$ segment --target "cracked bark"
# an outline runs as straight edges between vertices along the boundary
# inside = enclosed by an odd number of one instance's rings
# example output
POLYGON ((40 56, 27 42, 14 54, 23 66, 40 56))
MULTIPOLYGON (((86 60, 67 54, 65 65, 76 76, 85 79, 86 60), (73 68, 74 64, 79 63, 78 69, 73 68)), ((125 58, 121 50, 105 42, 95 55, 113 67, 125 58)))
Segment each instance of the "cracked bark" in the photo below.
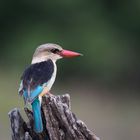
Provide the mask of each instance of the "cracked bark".
POLYGON ((42 102, 41 108, 42 114, 42 118, 44 127, 44 131, 42 133, 38 134, 34 132, 33 128, 33 124, 34 120, 33 119, 33 115, 32 111, 27 108, 24 108, 26 114, 28 118, 28 122, 25 122, 22 117, 20 113, 19 109, 16 108, 12 110, 8 113, 10 119, 11 127, 11 134, 12 140, 99 140, 99 138, 92 132, 88 129, 84 122, 83 122, 77 118, 75 114, 71 112, 70 97, 67 93, 66 95, 50 96, 43 97, 42 102))

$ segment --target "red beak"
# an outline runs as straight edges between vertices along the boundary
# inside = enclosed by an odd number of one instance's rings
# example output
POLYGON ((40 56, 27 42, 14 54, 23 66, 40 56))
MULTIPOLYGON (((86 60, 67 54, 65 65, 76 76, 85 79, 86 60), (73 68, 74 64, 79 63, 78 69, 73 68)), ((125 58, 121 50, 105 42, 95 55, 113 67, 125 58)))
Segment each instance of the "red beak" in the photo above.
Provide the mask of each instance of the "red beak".
POLYGON ((69 58, 73 57, 82 56, 82 54, 68 50, 62 50, 59 54, 60 56, 69 58))

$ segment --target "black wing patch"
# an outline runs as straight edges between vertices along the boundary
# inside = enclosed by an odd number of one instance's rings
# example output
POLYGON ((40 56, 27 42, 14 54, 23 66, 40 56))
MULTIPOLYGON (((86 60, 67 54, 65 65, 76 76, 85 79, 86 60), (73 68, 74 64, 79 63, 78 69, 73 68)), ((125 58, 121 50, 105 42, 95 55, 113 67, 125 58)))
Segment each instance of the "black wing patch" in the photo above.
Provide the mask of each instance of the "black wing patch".
POLYGON ((51 78, 54 71, 54 65, 52 61, 52 60, 49 59, 48 61, 45 61, 38 63, 30 65, 28 68, 26 68, 21 78, 23 86, 23 90, 28 90, 30 87, 30 91, 31 90, 35 89, 38 85, 41 85, 49 81, 51 78))

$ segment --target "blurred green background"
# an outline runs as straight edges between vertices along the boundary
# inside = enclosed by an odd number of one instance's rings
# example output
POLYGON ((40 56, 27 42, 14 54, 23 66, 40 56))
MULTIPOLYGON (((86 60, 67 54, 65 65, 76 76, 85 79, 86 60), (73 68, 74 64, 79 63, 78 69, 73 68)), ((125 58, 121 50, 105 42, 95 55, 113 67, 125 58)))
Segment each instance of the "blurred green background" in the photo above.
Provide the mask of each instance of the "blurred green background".
POLYGON ((38 45, 49 42, 60 44, 64 48, 77 51, 83 53, 85 57, 81 57, 73 59, 64 59, 58 62, 58 73, 57 78, 52 90, 53 94, 61 94, 68 93, 71 95, 72 107, 72 111, 81 119, 85 122, 90 129, 94 131, 96 135, 105 140, 124 140, 139 139, 140 126, 139 122, 140 116, 140 112, 139 108, 140 104, 139 86, 140 82, 140 28, 140 0, 118 0, 114 1, 110 0, 62 0, 56 1, 52 0, 48 1, 42 0, 41 1, 35 0, 11 0, 1 0, 0 3, 0 82, 0 92, 1 96, 0 101, 0 140, 10 140, 10 125, 7 114, 9 110, 15 107, 19 107, 23 110, 23 100, 19 97, 17 92, 20 81, 20 77, 23 71, 30 63, 34 50, 38 45))

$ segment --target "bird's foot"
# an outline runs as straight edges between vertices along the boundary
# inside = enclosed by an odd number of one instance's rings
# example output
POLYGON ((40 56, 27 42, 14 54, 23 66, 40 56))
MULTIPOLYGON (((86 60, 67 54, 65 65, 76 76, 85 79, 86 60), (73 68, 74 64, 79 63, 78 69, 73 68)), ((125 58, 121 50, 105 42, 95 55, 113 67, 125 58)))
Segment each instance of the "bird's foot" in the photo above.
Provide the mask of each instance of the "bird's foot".
POLYGON ((47 92, 46 96, 54 96, 52 93, 48 92, 47 92))

